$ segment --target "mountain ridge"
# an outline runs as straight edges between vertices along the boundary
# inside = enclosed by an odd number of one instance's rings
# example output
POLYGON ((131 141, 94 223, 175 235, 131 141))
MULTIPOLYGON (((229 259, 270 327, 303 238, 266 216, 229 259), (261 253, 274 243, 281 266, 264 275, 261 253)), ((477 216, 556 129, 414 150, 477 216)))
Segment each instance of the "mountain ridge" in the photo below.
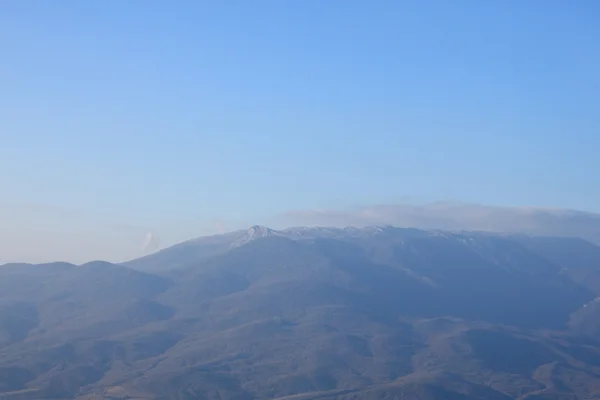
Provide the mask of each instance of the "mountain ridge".
MULTIPOLYGON (((217 255, 260 238, 273 236, 284 237, 293 240, 307 240, 358 237, 365 237, 388 233, 402 233, 406 235, 427 236, 439 236, 450 235, 456 237, 477 235, 483 237, 502 237, 519 238, 522 243, 529 238, 542 238, 564 240, 568 239, 589 245, 595 248, 599 247, 584 239, 576 237, 539 236, 520 233, 512 233, 460 230, 422 229, 406 227, 397 227, 390 225, 381 225, 362 227, 347 226, 342 228, 334 227, 308 227, 298 226, 277 230, 259 225, 254 225, 247 229, 242 229, 222 234, 203 236, 187 240, 145 256, 122 263, 124 265, 135 269, 138 264, 152 264, 153 257, 159 259, 158 263, 163 269, 171 257, 169 253, 174 251, 189 252, 197 259, 217 255), (202 251, 206 251, 206 255, 202 255, 202 251)), ((151 268, 148 272, 157 272, 157 268, 151 268)), ((184 266, 180 263, 175 264, 174 268, 184 266)))

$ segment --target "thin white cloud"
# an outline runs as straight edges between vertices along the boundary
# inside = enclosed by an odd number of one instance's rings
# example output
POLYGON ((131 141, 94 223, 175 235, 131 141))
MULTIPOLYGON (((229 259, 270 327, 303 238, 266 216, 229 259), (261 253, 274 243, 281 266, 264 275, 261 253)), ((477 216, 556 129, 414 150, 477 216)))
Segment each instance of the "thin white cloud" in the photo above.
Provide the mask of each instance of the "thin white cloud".
POLYGON ((524 233, 529 234, 564 236, 577 236, 600 244, 600 214, 572 210, 526 207, 505 207, 443 202, 438 203, 377 205, 347 210, 297 210, 280 215, 275 220, 278 225, 347 226, 391 225, 426 229, 469 230, 524 233))
POLYGON ((153 232, 149 231, 146 235, 142 247, 143 253, 147 254, 151 253, 159 249, 160 243, 159 239, 153 232))

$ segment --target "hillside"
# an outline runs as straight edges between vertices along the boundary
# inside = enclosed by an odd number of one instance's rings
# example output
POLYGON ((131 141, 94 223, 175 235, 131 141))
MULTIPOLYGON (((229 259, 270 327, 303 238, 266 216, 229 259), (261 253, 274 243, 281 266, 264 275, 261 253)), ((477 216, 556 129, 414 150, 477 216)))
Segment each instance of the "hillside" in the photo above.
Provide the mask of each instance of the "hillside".
POLYGON ((189 241, 123 265, 96 262, 78 266, 62 263, 39 265, 19 264, 0 266, 0 399, 365 399, 501 399, 597 399, 600 395, 600 311, 596 298, 600 296, 600 248, 581 239, 404 229, 387 226, 370 228, 294 228, 278 231, 262 227, 189 241))

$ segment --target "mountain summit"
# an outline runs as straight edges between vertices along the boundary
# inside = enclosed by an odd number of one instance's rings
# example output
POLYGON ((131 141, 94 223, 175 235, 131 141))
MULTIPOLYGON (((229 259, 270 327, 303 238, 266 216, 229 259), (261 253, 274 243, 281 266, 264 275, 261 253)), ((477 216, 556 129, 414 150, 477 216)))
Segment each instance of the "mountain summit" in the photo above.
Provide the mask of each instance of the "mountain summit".
POLYGON ((232 243, 232 247, 239 246, 254 240, 266 237, 275 236, 283 236, 282 233, 263 226, 258 225, 254 225, 247 230, 244 236, 240 239, 232 243))

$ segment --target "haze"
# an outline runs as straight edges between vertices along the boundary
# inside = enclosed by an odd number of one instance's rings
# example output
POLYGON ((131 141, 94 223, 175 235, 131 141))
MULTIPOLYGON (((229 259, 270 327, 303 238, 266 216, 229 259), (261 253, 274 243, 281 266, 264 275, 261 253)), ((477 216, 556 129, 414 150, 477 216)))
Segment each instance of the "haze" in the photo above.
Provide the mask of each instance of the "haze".
POLYGON ((258 223, 278 228, 293 225, 354 225, 387 224, 455 229, 510 230, 543 233, 566 232, 582 226, 591 241, 597 231, 600 206, 599 110, 600 56, 598 49, 600 10, 595 2, 528 1, 464 2, 461 7, 442 1, 417 2, 269 1, 192 2, 90 1, 43 2, 15 0, 0 3, 0 177, 0 262, 86 261, 97 259, 124 261, 189 238, 243 228, 258 223), (431 213, 438 203, 463 203, 471 207, 457 218, 453 207, 431 213), (547 215, 569 226, 548 229, 547 215), (592 213, 565 214, 564 209, 586 210, 592 213), (497 210, 508 210, 510 222, 497 210))

